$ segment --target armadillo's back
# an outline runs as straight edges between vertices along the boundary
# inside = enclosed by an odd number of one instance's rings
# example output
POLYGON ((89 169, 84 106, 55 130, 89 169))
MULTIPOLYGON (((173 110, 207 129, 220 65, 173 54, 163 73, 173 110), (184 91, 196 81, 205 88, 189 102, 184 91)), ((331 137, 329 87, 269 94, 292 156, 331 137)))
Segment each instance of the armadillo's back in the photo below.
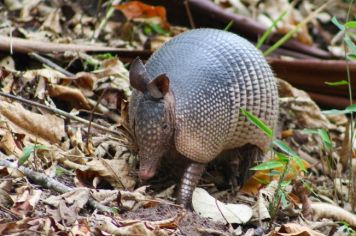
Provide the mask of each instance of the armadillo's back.
POLYGON ((146 66, 148 72, 152 78, 165 72, 170 80, 170 85, 176 99, 176 126, 175 141, 176 149, 182 154, 195 161, 206 163, 213 159, 223 150, 242 146, 248 143, 256 145, 263 149, 269 144, 268 138, 242 115, 240 108, 246 109, 261 119, 272 128, 275 124, 278 116, 278 96, 276 82, 272 72, 264 58, 257 49, 246 40, 234 34, 212 29, 199 29, 184 33, 168 42, 151 57, 146 66))

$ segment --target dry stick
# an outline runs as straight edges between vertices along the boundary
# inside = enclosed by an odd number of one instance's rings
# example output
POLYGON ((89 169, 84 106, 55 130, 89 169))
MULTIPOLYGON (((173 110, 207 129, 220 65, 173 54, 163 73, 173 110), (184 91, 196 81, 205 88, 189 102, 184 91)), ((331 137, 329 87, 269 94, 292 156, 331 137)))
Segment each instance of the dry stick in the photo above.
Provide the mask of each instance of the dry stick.
MULTIPOLYGON (((38 184, 48 189, 51 189, 62 194, 73 190, 73 189, 42 173, 37 172, 32 170, 32 169, 22 166, 17 166, 16 164, 6 160, 4 159, 10 158, 1 152, 0 153, 0 166, 3 166, 21 171, 26 177, 30 179, 37 184, 38 184)), ((103 205, 90 197, 88 202, 90 206, 101 211, 106 212, 112 212, 111 208, 107 207, 108 206, 103 205)))
POLYGON ((93 45, 69 44, 54 43, 23 39, 22 38, 2 36, 0 34, 0 51, 4 51, 8 52, 12 50, 19 53, 28 53, 32 52, 43 53, 66 52, 66 51, 85 52, 106 52, 115 53, 119 56, 133 58, 139 56, 142 58, 148 58, 152 52, 147 50, 130 50, 120 49, 112 47, 108 47, 93 45))
POLYGON ((91 129, 93 121, 93 119, 94 115, 93 115, 95 110, 96 110, 100 103, 108 88, 105 88, 103 92, 101 94, 97 101, 95 106, 94 106, 90 112, 90 115, 88 128, 87 133, 88 133, 88 137, 86 141, 86 146, 89 147, 89 141, 91 138, 91 129))
POLYGON ((192 14, 190 9, 188 0, 184 0, 184 7, 185 7, 189 22, 191 26, 191 28, 195 29, 195 27, 196 27, 193 19, 192 14))
POLYGON ((59 66, 50 60, 34 52, 32 52, 28 54, 28 55, 33 58, 50 67, 51 68, 60 72, 66 76, 70 77, 74 77, 75 75, 72 73, 59 66))
MULTIPOLYGON (((0 96, 2 96, 21 102, 26 104, 35 106, 41 108, 42 108, 53 113, 58 114, 70 119, 75 120, 79 122, 84 124, 89 125, 89 121, 71 114, 59 109, 50 107, 36 102, 32 101, 13 95, 5 93, 0 91, 0 96)), ((100 125, 96 123, 92 122, 92 126, 100 130, 107 132, 109 132, 116 135, 120 136, 124 135, 121 132, 115 131, 108 128, 100 125)))

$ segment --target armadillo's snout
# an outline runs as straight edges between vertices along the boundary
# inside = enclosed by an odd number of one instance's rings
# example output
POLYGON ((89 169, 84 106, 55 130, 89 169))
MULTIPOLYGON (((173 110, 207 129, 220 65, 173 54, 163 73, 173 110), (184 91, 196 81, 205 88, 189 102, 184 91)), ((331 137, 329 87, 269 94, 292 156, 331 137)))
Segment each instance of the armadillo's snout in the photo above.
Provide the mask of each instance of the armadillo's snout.
POLYGON ((157 157, 156 155, 148 154, 142 151, 143 152, 139 152, 138 156, 140 161, 139 171, 138 175, 141 181, 146 181, 152 178, 156 173, 157 167, 160 160, 160 155, 157 157))
POLYGON ((154 176, 155 173, 156 172, 148 169, 143 169, 142 171, 140 168, 139 172, 139 176, 140 180, 145 181, 149 180, 150 179, 154 176))

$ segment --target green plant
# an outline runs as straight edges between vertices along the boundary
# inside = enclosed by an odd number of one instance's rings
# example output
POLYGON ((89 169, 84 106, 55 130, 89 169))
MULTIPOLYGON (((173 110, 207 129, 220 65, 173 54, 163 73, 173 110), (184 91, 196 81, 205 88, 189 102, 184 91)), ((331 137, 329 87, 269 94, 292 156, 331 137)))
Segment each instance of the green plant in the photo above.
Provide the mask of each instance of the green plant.
POLYGON ((18 165, 22 165, 28 160, 31 155, 36 153, 36 151, 41 150, 47 150, 49 149, 45 146, 40 144, 34 144, 36 145, 32 145, 26 146, 23 150, 23 152, 21 156, 18 161, 18 165))
MULTIPOLYGON (((274 150, 277 158, 262 163, 250 169, 253 170, 273 170, 277 168, 281 168, 283 172, 276 172, 279 176, 276 191, 272 202, 269 207, 270 212, 272 221, 271 220, 271 225, 278 211, 280 204, 285 206, 287 203, 287 199, 285 191, 286 186, 290 185, 290 181, 286 181, 285 177, 288 172, 295 171, 295 169, 289 167, 292 161, 299 167, 299 169, 304 171, 306 170, 304 164, 302 160, 284 141, 274 138, 273 130, 261 120, 245 109, 241 108, 241 112, 247 117, 247 119, 255 125, 272 140, 272 151, 274 147, 279 151, 274 150)), ((277 175, 274 171, 273 175, 277 175)))
POLYGON ((352 84, 350 72, 350 68, 349 61, 356 59, 356 45, 352 42, 350 29, 356 29, 356 21, 350 21, 350 17, 353 1, 354 0, 349 1, 349 8, 346 16, 346 20, 343 24, 338 21, 336 17, 333 17, 331 21, 344 35, 343 40, 344 55, 344 59, 346 63, 346 71, 347 81, 338 81, 330 84, 330 82, 326 83, 332 86, 337 86, 347 84, 348 88, 348 93, 350 105, 342 110, 337 110, 335 109, 323 112, 326 114, 350 114, 350 123, 348 135, 347 139, 348 139, 348 167, 350 168, 349 173, 349 200, 352 204, 352 207, 355 208, 355 202, 352 202, 352 199, 355 198, 354 194, 356 194, 356 183, 353 183, 353 179, 352 162, 352 157, 353 151, 352 151, 354 140, 355 135, 354 134, 354 114, 353 114, 356 110, 356 104, 353 104, 352 84))
POLYGON ((152 35, 150 34, 155 33, 159 35, 168 35, 170 34, 169 31, 168 31, 164 29, 158 24, 148 21, 144 23, 144 25, 143 29, 145 34, 148 35, 152 35))

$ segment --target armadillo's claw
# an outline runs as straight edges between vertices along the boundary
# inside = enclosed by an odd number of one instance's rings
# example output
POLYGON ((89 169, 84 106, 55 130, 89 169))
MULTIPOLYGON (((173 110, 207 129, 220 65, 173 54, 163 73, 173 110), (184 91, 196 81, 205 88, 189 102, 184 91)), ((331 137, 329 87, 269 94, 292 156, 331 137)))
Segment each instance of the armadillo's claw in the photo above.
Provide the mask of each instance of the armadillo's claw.
POLYGON ((205 169, 206 164, 203 164, 194 162, 189 164, 186 168, 182 177, 181 182, 178 189, 177 198, 177 203, 182 205, 187 208, 191 205, 192 195, 192 194, 202 175, 205 169))

